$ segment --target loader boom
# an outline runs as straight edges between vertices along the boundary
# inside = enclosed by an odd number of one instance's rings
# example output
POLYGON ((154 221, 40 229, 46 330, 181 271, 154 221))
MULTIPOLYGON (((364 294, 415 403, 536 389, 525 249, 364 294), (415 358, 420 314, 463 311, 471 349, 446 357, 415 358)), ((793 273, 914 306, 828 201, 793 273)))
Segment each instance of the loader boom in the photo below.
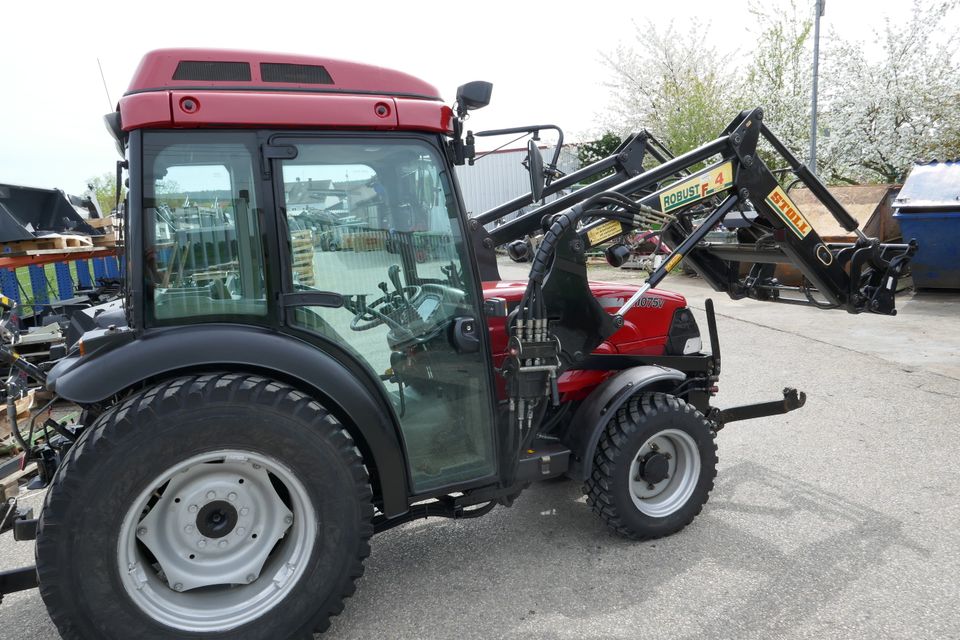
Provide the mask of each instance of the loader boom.
MULTIPOLYGON (((583 242, 583 249, 604 244, 636 229, 662 224, 662 237, 673 252, 620 311, 621 316, 645 291, 658 283, 684 259, 715 289, 733 297, 846 309, 850 313, 868 312, 895 315, 894 293, 899 276, 916 249, 915 243, 885 244, 862 234, 857 223, 815 175, 808 170, 765 125, 761 108, 740 113, 718 138, 671 160, 649 144, 647 132, 631 136, 614 155, 591 165, 553 184, 553 193, 575 181, 615 168, 611 175, 515 219, 487 233, 480 225, 473 226, 478 253, 523 237, 563 215, 575 222, 572 232, 583 242), (825 243, 756 152, 761 135, 785 161, 797 177, 845 229, 858 234, 855 244, 825 243), (773 276, 773 264, 795 264, 805 279, 801 287, 782 286, 773 276), (721 245, 704 242, 706 235, 721 223, 737 229, 738 243, 721 245), (636 164, 623 164, 628 159, 639 155, 639 164, 648 150, 660 164, 649 170, 636 172, 636 164), (693 166, 710 161, 707 167, 685 178, 693 166), (614 195, 629 198, 619 206, 610 200, 614 195)), ((527 195, 474 218, 482 226, 530 202, 527 195)))

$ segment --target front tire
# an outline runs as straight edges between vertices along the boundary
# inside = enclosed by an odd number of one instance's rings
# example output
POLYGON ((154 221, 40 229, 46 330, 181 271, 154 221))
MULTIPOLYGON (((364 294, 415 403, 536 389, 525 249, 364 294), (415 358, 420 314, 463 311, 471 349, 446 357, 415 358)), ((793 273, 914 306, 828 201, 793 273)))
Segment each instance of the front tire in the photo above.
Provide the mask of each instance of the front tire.
POLYGON ((66 639, 190 638, 259 640, 310 637, 340 611, 362 572, 372 533, 372 494, 363 460, 349 435, 317 401, 282 383, 253 375, 221 374, 178 378, 138 392, 102 414, 67 455, 48 493, 38 526, 37 563, 41 594, 60 633, 66 639))
POLYGON ((716 475, 717 457, 714 431, 702 414, 690 405, 674 396, 661 393, 639 393, 629 399, 608 424, 598 443, 592 473, 586 484, 588 503, 612 530, 630 539, 643 540, 659 538, 679 531, 692 522, 708 499, 716 475))

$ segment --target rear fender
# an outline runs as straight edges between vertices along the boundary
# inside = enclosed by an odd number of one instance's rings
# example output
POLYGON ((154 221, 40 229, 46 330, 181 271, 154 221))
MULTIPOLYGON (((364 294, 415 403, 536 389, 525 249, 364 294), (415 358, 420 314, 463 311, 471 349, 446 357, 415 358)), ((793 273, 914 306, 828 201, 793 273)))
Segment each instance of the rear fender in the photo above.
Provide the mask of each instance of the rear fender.
POLYGON ((616 412, 632 395, 644 391, 670 391, 687 378, 685 373, 675 369, 650 365, 645 365, 624 370, 608 378, 600 385, 581 403, 573 417, 563 439, 564 443, 570 448, 573 455, 573 461, 567 475, 584 482, 592 472, 594 454, 601 435, 616 412))
POLYGON ((64 399, 83 405, 100 403, 124 391, 149 381, 196 371, 250 371, 284 380, 313 395, 343 423, 360 434, 377 470, 385 515, 392 517, 406 512, 408 483, 406 460, 399 431, 387 402, 371 384, 366 384, 356 373, 327 353, 301 340, 264 329, 235 325, 207 325, 152 331, 126 344, 101 353, 65 358, 48 373, 47 387, 64 399))

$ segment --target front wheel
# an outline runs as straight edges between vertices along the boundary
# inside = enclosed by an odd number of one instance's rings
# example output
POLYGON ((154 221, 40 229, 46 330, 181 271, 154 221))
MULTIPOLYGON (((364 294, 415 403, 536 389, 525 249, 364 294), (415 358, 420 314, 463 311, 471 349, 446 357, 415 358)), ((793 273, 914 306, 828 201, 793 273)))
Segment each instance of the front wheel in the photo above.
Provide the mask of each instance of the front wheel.
POLYGON ((68 639, 186 638, 249 639, 309 638, 343 608, 342 599, 351 594, 368 552, 373 509, 367 472, 350 436, 316 401, 286 385, 257 376, 222 374, 175 379, 137 393, 103 414, 68 454, 47 496, 38 529, 37 562, 41 594, 62 636, 68 639))
POLYGON ((674 396, 661 393, 640 393, 629 399, 608 424, 598 443, 592 473, 586 484, 588 502, 609 527, 621 535, 638 540, 654 539, 675 533, 690 524, 706 503, 716 475, 717 457, 714 433, 702 414, 690 405, 674 396))

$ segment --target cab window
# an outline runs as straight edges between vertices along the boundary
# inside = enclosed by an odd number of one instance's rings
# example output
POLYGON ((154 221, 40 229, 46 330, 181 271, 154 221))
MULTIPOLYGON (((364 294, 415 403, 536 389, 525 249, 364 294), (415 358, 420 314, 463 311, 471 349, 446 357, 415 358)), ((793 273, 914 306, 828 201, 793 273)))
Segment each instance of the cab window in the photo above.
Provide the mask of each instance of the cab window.
POLYGON ((147 320, 157 324, 178 322, 227 320, 235 317, 266 318, 267 310, 263 249, 259 226, 253 154, 246 142, 246 134, 204 134, 172 132, 148 132, 144 138, 144 186, 145 252, 144 285, 147 320))

